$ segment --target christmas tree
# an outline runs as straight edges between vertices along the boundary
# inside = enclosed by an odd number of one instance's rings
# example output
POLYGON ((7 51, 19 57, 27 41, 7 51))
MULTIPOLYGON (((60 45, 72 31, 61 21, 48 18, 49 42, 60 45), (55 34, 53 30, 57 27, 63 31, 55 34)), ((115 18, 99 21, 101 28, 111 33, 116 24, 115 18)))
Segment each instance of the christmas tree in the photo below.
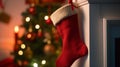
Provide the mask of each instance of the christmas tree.
POLYGON ((60 53, 61 47, 61 40, 57 32, 57 31, 53 25, 49 17, 52 12, 53 12, 60 7, 59 4, 42 4, 42 5, 33 3, 31 4, 29 4, 29 6, 22 14, 23 20, 22 18, 23 22, 23 25, 19 26, 22 27, 25 29, 24 35, 21 37, 17 37, 17 33, 15 39, 16 40, 14 48, 14 55, 15 59, 14 57, 16 64, 17 62, 17 67, 55 67, 55 63, 56 59, 60 53))

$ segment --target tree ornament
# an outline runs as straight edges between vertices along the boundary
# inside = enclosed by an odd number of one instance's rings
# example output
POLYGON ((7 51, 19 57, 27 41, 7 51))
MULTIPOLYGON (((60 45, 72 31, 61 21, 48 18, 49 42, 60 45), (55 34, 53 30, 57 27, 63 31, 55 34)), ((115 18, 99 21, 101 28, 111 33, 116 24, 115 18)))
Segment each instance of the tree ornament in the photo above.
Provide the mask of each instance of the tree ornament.
POLYGON ((44 18, 44 19, 47 25, 48 24, 52 24, 52 22, 49 16, 47 14, 44 18))
POLYGON ((23 65, 24 67, 28 66, 29 62, 25 60, 24 62, 23 60, 23 65))
POLYGON ((30 47, 27 47, 27 48, 24 53, 26 58, 29 59, 31 59, 33 55, 33 53, 30 47))
POLYGON ((28 31, 31 32, 33 31, 32 26, 33 25, 30 25, 28 31))
POLYGON ((21 60, 17 60, 17 62, 18 66, 22 66, 22 61, 21 60))
POLYGON ((51 55, 55 53, 55 47, 51 44, 46 44, 44 48, 44 53, 47 55, 51 55))
POLYGON ((52 30, 53 36, 56 42, 58 41, 60 36, 59 35, 56 29, 53 27, 52 30))
POLYGON ((31 6, 28 10, 30 14, 34 15, 35 13, 35 7, 33 6, 31 6))
POLYGON ((49 40, 51 39, 51 36, 49 32, 45 32, 44 35, 45 38, 49 40))
POLYGON ((36 34, 31 32, 30 32, 26 35, 26 39, 31 40, 29 41, 33 41, 36 37, 36 34))
POLYGON ((56 54, 59 54, 57 55, 61 54, 62 48, 60 47, 58 47, 56 51, 56 54))
POLYGON ((46 21, 46 24, 52 24, 52 22, 50 18, 49 17, 46 21))
POLYGON ((46 43, 51 39, 46 38, 42 41, 45 43, 46 43))
POLYGON ((32 38, 32 34, 30 32, 28 35, 27 33, 27 38, 30 39, 32 38))
POLYGON ((42 37, 43 33, 42 35, 42 31, 43 30, 39 29, 37 35, 38 37, 42 37))

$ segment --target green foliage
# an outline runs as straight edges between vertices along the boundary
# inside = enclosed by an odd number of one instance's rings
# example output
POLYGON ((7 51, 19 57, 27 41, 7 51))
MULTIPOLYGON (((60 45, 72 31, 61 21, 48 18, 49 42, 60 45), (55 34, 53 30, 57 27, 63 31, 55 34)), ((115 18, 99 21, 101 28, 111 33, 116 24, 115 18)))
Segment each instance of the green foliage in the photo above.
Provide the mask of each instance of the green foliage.
POLYGON ((15 60, 18 64, 20 67, 20 63, 19 65, 18 61, 22 61, 22 66, 29 67, 33 67, 33 63, 37 62, 39 66, 44 67, 55 67, 55 61, 60 52, 61 44, 61 40, 57 33, 57 32, 54 26, 52 25, 54 24, 47 24, 44 18, 47 14, 49 17, 49 15, 61 6, 57 5, 51 5, 47 6, 49 5, 44 6, 36 5, 32 7, 31 7, 27 8, 22 14, 23 20, 22 18, 23 22, 23 26, 22 24, 21 27, 25 28, 25 32, 23 36, 20 38, 18 39, 22 41, 22 43, 20 44, 16 44, 20 46, 19 47, 17 51, 15 53, 15 60), (25 44, 26 48, 25 49, 21 49, 21 44, 25 44), (19 55, 18 52, 19 51, 21 50, 23 51, 23 55, 19 55), (41 64, 42 60, 46 60, 46 64, 41 64), (41 26, 39 27, 41 28, 37 29, 35 27, 37 24, 41 26), (29 17, 30 19, 30 21, 26 21, 26 17, 29 17), (25 66, 24 61, 26 61, 27 62, 25 66), (30 12, 30 11, 31 8, 34 10, 30 12), (31 34, 30 35, 30 36, 27 35, 31 34), (49 49, 51 50, 46 50, 49 49))

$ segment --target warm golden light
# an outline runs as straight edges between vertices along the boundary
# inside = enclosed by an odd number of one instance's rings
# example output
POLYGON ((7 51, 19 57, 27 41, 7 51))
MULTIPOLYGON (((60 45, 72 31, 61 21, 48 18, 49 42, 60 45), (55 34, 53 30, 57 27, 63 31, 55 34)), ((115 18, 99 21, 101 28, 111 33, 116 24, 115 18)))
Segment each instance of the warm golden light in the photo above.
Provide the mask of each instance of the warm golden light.
POLYGON ((24 49, 26 48, 25 44, 21 44, 21 48, 24 49))
POLYGON ((44 19, 47 20, 49 19, 49 16, 45 16, 44 19))
POLYGON ((23 51, 21 50, 19 50, 18 53, 18 55, 23 55, 23 51))
POLYGON ((33 67, 38 67, 38 64, 37 63, 33 63, 33 67))
POLYGON ((30 17, 26 17, 25 21, 26 19, 26 22, 28 22, 30 21, 30 17))
POLYGON ((28 33, 27 38, 31 38, 32 36, 33 35, 29 34, 28 33))
POLYGON ((41 64, 44 64, 42 65, 46 64, 46 60, 42 60, 41 64))
POLYGON ((14 29, 15 33, 18 33, 19 31, 19 27, 17 26, 16 25, 14 29))
POLYGON ((39 23, 38 25, 37 23, 35 26, 35 29, 39 29, 40 27, 39 23))

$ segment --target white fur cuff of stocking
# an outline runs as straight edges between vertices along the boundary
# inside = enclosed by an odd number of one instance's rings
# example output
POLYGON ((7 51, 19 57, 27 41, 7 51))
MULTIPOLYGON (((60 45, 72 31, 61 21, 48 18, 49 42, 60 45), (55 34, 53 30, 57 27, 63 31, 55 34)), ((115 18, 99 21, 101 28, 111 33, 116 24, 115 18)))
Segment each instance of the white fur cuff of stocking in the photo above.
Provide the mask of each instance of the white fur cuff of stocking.
POLYGON ((55 25, 61 21, 63 19, 69 16, 73 15, 77 13, 76 9, 72 9, 70 4, 65 4, 67 5, 64 5, 58 9, 54 12, 52 14, 50 17, 54 25, 55 25))

